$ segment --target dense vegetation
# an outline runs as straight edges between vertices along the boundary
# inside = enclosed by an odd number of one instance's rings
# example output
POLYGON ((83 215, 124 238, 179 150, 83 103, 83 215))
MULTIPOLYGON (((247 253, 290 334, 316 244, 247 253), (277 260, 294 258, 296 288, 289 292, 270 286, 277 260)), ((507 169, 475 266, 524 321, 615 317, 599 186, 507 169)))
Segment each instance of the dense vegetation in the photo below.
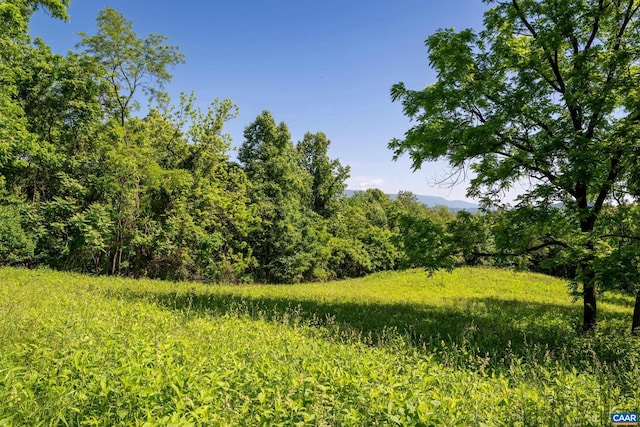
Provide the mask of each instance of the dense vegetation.
POLYGON ((502 4, 488 11, 484 33, 440 31, 426 41, 440 81, 422 91, 408 91, 400 84, 393 87, 392 96, 403 101, 406 114, 418 120, 404 140, 390 143, 397 156, 408 151, 418 168, 424 160, 447 157, 455 168, 474 163, 475 175, 470 191, 494 206, 501 190, 526 177, 533 183, 515 206, 476 215, 425 208, 408 192, 393 200, 378 190, 343 196, 350 168, 327 156, 330 142, 324 132, 308 133, 295 144, 287 128, 266 111, 247 126, 236 157, 230 156, 231 141, 223 126, 238 113, 232 100, 213 100, 205 112, 198 108, 193 93, 172 101, 164 90, 172 68, 185 61, 181 53, 161 35, 137 36, 130 21, 110 7, 99 13, 96 34, 82 34, 75 52, 55 55, 43 40, 31 40, 28 31, 29 17, 40 7, 65 20, 68 0, 19 0, 0 3, 0 265, 37 266, 97 274, 211 282, 291 283, 352 277, 405 267, 450 268, 463 265, 492 265, 523 268, 568 278, 584 297, 584 330, 595 328, 595 288, 623 290, 638 296, 631 329, 640 328, 639 246, 637 195, 635 92, 637 73, 619 71, 633 69, 637 7, 631 1, 612 4, 576 0, 566 10, 549 1, 502 4), (539 30, 527 24, 533 15, 541 22, 566 22, 539 30), (576 86, 559 92, 559 78, 576 86))
POLYGON ((610 412, 640 409, 640 348, 626 336, 626 324, 633 305, 633 298, 612 292, 602 299, 600 333, 594 336, 580 336, 576 316, 581 307, 572 303, 564 281, 537 274, 511 272, 482 268, 463 268, 429 277, 423 271, 385 272, 358 279, 316 284, 220 286, 111 278, 95 278, 69 273, 5 268, 0 270, 0 425, 422 425, 607 425, 610 412))
POLYGON ((96 35, 82 34, 77 51, 62 55, 53 53, 43 40, 29 40, 27 22, 36 7, 46 7, 58 17, 66 17, 65 0, 2 2, 0 112, 0 265, 42 266, 98 274, 183 280, 242 282, 253 281, 285 283, 357 276, 398 267, 401 258, 400 217, 409 211, 425 217, 431 214, 406 193, 396 203, 376 189, 345 199, 344 192, 350 169, 327 155, 330 142, 322 132, 308 133, 295 145, 284 122, 279 124, 266 110, 247 126, 236 160, 230 157, 231 140, 222 127, 238 113, 231 100, 214 100, 205 112, 195 107, 195 95, 184 95, 174 103, 163 90, 173 66, 185 61, 177 47, 169 45, 162 35, 137 36, 130 21, 109 7, 98 15, 96 35))
POLYGON ((629 317, 640 328, 638 171, 637 126, 637 3, 572 0, 560 9, 556 1, 511 1, 489 10, 483 33, 440 31, 426 41, 439 81, 419 92, 396 85, 391 94, 418 123, 405 137, 390 144, 397 156, 408 151, 418 168, 426 160, 447 157, 454 167, 474 166, 471 194, 484 197, 485 212, 473 214, 426 207, 405 191, 393 199, 376 189, 344 196, 349 167, 328 156, 330 141, 323 132, 310 132, 294 143, 286 125, 265 111, 247 126, 235 158, 224 126, 239 110, 231 100, 213 100, 205 111, 197 108, 194 94, 171 100, 164 88, 184 56, 161 35, 138 36, 123 15, 108 7, 99 14, 97 34, 82 34, 75 52, 55 55, 43 40, 30 40, 28 18, 40 7, 65 20, 68 0, 0 0, 0 265, 35 269, 0 268, 0 425, 259 425, 603 425, 612 411, 640 409, 640 351, 636 341, 625 336, 629 317), (498 207, 499 192, 525 177, 534 182, 513 207, 498 207), (591 332, 596 326, 596 288, 609 291, 599 297, 599 332, 580 336, 573 296, 583 295, 583 330, 591 332), (520 273, 468 266, 504 267, 552 274, 520 273), (432 275, 416 270, 400 273, 389 270, 426 266, 432 275))

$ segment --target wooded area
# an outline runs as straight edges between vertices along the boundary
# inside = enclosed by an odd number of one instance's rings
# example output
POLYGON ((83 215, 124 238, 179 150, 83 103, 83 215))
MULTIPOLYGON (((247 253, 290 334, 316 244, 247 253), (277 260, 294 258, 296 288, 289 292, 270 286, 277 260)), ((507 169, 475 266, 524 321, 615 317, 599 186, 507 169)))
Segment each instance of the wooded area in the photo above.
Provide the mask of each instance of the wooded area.
POLYGON ((328 156, 330 141, 323 132, 309 132, 295 144, 286 125, 265 111, 246 127, 236 160, 231 154, 231 141, 223 126, 237 115, 238 107, 230 100, 213 100, 206 111, 197 108, 193 93, 172 101, 165 90, 172 68, 184 62, 183 54, 162 35, 138 36, 125 16, 108 7, 99 14, 97 34, 82 34, 74 53, 54 54, 44 40, 29 38, 28 23, 36 8, 44 7, 56 18, 67 19, 68 0, 25 0, 0 3, 0 264, 51 268, 98 274, 212 282, 251 282, 290 283, 362 276, 372 272, 410 267, 451 268, 462 265, 491 265, 529 269, 570 279, 585 301, 584 331, 596 327, 596 289, 620 289, 639 296, 632 328, 640 327, 639 246, 637 108, 637 5, 633 2, 573 2, 571 7, 560 8, 553 2, 515 1, 498 5, 487 13, 484 32, 442 30, 426 40, 432 65, 438 73, 438 82, 416 92, 396 84, 391 95, 418 124, 390 146, 397 156, 409 152, 417 169, 424 161, 446 157, 454 168, 470 166, 475 172, 469 194, 482 198, 487 211, 477 214, 425 207, 406 191, 393 199, 376 189, 345 196, 349 167, 328 156), (532 184, 514 207, 498 206, 501 192, 524 178, 532 184))
POLYGON ((138 36, 125 16, 108 7, 98 15, 98 32, 93 35, 83 34, 75 52, 64 55, 54 54, 43 40, 29 40, 28 21, 36 7, 46 6, 56 17, 66 18, 66 2, 3 2, 2 39, 0 132, 0 260, 4 265, 44 266, 87 273, 213 282, 239 282, 254 281, 283 283, 351 277, 398 267, 402 259, 401 220, 404 214, 445 219, 453 217, 447 210, 428 210, 408 194, 401 194, 396 202, 376 189, 347 198, 343 195, 350 168, 327 156, 330 141, 322 132, 308 133, 295 145, 284 122, 278 123, 266 110, 247 126, 236 161, 230 157, 231 140, 222 127, 236 116, 237 108, 230 99, 212 101, 206 112, 195 107, 195 95, 184 95, 174 103, 164 91, 172 67, 185 61, 179 51, 161 35, 138 36))

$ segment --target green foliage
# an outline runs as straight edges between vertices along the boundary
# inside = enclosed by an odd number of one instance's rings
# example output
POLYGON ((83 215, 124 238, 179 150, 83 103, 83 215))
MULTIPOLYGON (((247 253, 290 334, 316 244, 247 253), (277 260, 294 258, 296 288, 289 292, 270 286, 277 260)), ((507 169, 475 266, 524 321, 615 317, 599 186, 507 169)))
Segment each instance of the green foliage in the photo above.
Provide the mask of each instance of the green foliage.
POLYGON ((310 175, 300 165, 298 152, 294 146, 287 127, 284 122, 277 125, 271 114, 265 110, 254 122, 245 128, 245 140, 239 150, 238 157, 250 182, 248 192, 251 203, 260 222, 250 233, 249 242, 258 263, 253 271, 255 280, 278 283, 297 282, 315 277, 314 270, 325 276, 322 259, 327 257, 323 255, 322 242, 328 237, 322 226, 322 221, 316 221, 317 214, 311 210, 305 210, 303 199, 309 192, 308 186, 310 175))
POLYGON ((24 193, 27 198, 33 201, 45 201, 64 196, 83 198, 87 190, 78 178, 85 166, 86 152, 94 148, 92 142, 99 127, 98 122, 103 117, 98 99, 102 89, 91 78, 96 68, 95 61, 89 57, 72 54, 64 56, 54 54, 41 40, 36 40, 35 45, 28 48, 29 53, 24 62, 25 72, 17 81, 17 98, 25 116, 26 128, 30 134, 30 138, 15 141, 10 148, 14 162, 2 170, 11 191, 24 193))
POLYGON ((603 283, 612 282, 619 288, 634 295, 640 293, 640 279, 637 274, 640 270, 639 245, 640 241, 634 237, 640 235, 640 215, 640 208, 634 204, 621 204, 617 206, 607 206, 602 216, 603 232, 608 234, 606 241, 600 242, 596 259, 598 275, 598 280, 603 283))
MULTIPOLYGON (((238 155, 239 165, 229 160, 231 137, 223 132, 225 123, 237 117, 237 107, 229 100, 214 100, 205 112, 195 107, 195 95, 184 95, 174 104, 162 88, 170 79, 170 68, 184 60, 177 48, 167 44, 164 36, 137 37, 131 22, 109 7, 98 14, 98 29, 96 35, 81 34, 80 53, 54 54, 42 39, 31 43, 28 37, 4 35, 12 50, 11 72, 6 72, 0 100, 0 171, 7 203, 3 204, 5 218, 19 212, 20 219, 7 219, 3 229, 3 262, 101 274, 213 282, 222 281, 298 282, 354 277, 405 266, 433 266, 441 261, 450 266, 486 263, 484 253, 494 249, 493 237, 488 235, 487 220, 481 216, 453 216, 447 209, 427 209, 409 193, 401 193, 395 201, 378 190, 369 190, 349 198, 344 196, 349 169, 328 156, 330 142, 323 132, 307 133, 295 147, 285 123, 278 124, 266 110, 247 127, 238 155), (145 116, 136 116, 144 94, 150 104, 145 116)), ((23 3, 24 26, 37 3, 23 3)), ((61 8, 53 13, 62 17, 61 8)))
POLYGON ((401 240, 404 250, 403 267, 424 267, 432 273, 440 268, 450 270, 457 266, 493 265, 495 255, 493 219, 491 214, 480 213, 472 214, 465 211, 459 211, 454 215, 441 209, 426 209, 421 215, 404 215, 400 217, 401 240))
POLYGON ((105 80, 109 88, 109 98, 105 100, 105 108, 114 115, 123 127, 132 110, 137 109, 136 92, 142 90, 150 99, 156 99, 166 82, 170 81, 171 75, 168 71, 168 67, 184 62, 184 57, 179 52, 177 47, 165 45, 166 36, 151 34, 145 39, 140 39, 133 30, 132 23, 116 10, 107 7, 97 16, 98 32, 94 37, 81 32, 82 40, 78 46, 82 47, 104 67, 100 77, 105 80))
MULTIPOLYGON (((229 100, 215 100, 205 112, 195 107, 195 95, 185 95, 174 105, 162 88, 170 79, 169 68, 183 61, 182 55, 159 34, 141 38, 134 32, 132 23, 110 7, 99 13, 96 35, 81 34, 80 53, 54 54, 42 39, 31 43, 25 32, 28 17, 38 3, 12 3, 3 10, 21 10, 24 28, 6 36, 13 60, 4 76, 3 95, 0 99, 0 172, 4 190, 23 204, 30 215, 5 223, 4 236, 6 262, 45 266, 90 273, 183 280, 293 282, 355 276, 395 267, 400 251, 390 239, 395 236, 397 217, 393 203, 384 195, 347 201, 343 195, 349 168, 328 157, 329 141, 323 133, 307 134, 295 147, 284 122, 278 125, 268 112, 261 114, 247 129, 238 156, 240 166, 230 161, 231 138, 223 130, 224 124, 237 116, 237 107, 229 100), (145 117, 135 116, 145 95, 150 103, 145 117)), ((63 17, 62 8, 52 12, 63 17)))
POLYGON ((175 108, 161 90, 170 77, 168 69, 183 60, 176 48, 164 44, 165 37, 153 35, 141 40, 133 31, 131 23, 113 9, 105 9, 98 17, 98 33, 94 36, 82 35, 83 54, 54 55, 41 39, 29 46, 27 38, 16 44, 24 55, 18 57, 20 70, 13 79, 14 120, 3 123, 11 126, 0 150, 0 171, 8 192, 29 201, 34 214, 28 220, 35 252, 30 259, 57 268, 96 273, 206 280, 241 280, 247 267, 252 264, 250 250, 242 240, 252 219, 247 207, 245 174, 229 160, 230 139, 222 130, 224 123, 236 116, 236 107, 228 100, 213 102, 206 113, 194 107, 194 97, 183 97, 175 108), (141 90, 157 102, 145 118, 133 117, 141 90))
POLYGON ((108 262, 107 257, 113 226, 113 222, 111 218, 109 207, 97 202, 90 205, 83 211, 75 213, 69 220, 70 232, 73 236, 69 243, 69 257, 67 263, 72 263, 76 265, 76 269, 85 269, 92 272, 100 272, 103 265, 108 262))
POLYGON ((345 199, 335 218, 330 225, 332 234, 336 237, 331 246, 332 258, 337 277, 355 277, 374 272, 396 268, 400 255, 400 250, 395 242, 396 232, 395 224, 396 208, 390 197, 376 189, 370 189, 364 192, 358 192, 351 197, 345 199))
POLYGON ((308 132, 296 146, 302 167, 311 177, 311 189, 309 195, 305 195, 306 201, 312 210, 324 218, 328 218, 335 214, 338 202, 344 195, 346 187, 345 181, 349 178, 350 167, 343 167, 337 159, 331 160, 328 156, 328 150, 330 143, 325 134, 321 132, 314 134, 308 132))
POLYGON ((5 176, 4 187, 11 189, 13 185, 12 177, 28 166, 30 151, 37 150, 39 144, 35 136, 29 132, 24 110, 19 98, 20 81, 31 71, 29 61, 34 53, 39 53, 30 46, 30 38, 28 34, 28 21, 37 8, 42 7, 47 8, 53 16, 63 19, 67 18, 66 8, 69 2, 65 0, 53 0, 39 1, 17 0, 0 2, 0 158, 0 176, 5 176))
POLYGON ((14 265, 32 261, 34 257, 35 241, 33 234, 28 230, 22 219, 29 207, 23 204, 13 203, 15 204, 0 204, 0 264, 5 265, 14 265))
POLYGON ((468 195, 482 198, 486 205, 499 204, 501 193, 518 183, 528 182, 514 209, 530 215, 528 222, 537 222, 528 230, 548 228, 549 234, 531 236, 524 242, 510 242, 528 251, 553 245, 570 251, 577 266, 575 279, 583 282, 586 331, 596 326, 596 287, 611 287, 610 280, 600 280, 599 264, 594 262, 598 248, 612 244, 602 231, 601 216, 606 204, 635 198, 637 167, 638 106, 637 102, 639 46, 639 9, 632 0, 617 2, 578 0, 560 3, 554 0, 515 0, 511 2, 486 1, 495 5, 485 14, 485 28, 482 32, 441 30, 426 39, 430 62, 437 74, 437 81, 422 90, 409 90, 400 82, 391 89, 392 99, 401 101, 406 115, 418 121, 403 140, 395 139, 388 144, 397 157, 405 152, 411 156, 415 169, 427 161, 445 157, 453 168, 471 167, 473 173, 468 195), (563 226, 549 223, 549 206, 560 205, 563 226))
POLYGON ((284 286, 217 286, 85 277, 78 275, 4 268, 0 274, 0 421, 10 425, 68 424, 109 425, 263 425, 574 425, 597 426, 607 424, 612 411, 640 409, 640 347, 622 334, 632 301, 618 294, 602 301, 601 331, 587 338, 576 332, 572 320, 576 310, 564 282, 544 276, 486 269, 461 269, 427 278, 423 272, 382 273, 361 279, 331 283, 284 286))
POLYGON ((450 270, 455 266, 450 249, 450 243, 445 233, 446 226, 435 222, 425 217, 403 216, 400 223, 402 244, 404 249, 403 254, 402 267, 408 268, 417 267, 422 267, 432 272, 440 268, 450 270))
POLYGON ((28 24, 32 15, 36 10, 41 8, 45 9, 55 18, 66 20, 69 18, 67 9, 71 0, 3 0, 0 4, 0 49, 3 53, 0 56, 0 69, 3 78, 8 78, 21 71, 12 69, 12 65, 13 60, 18 59, 14 55, 20 51, 21 47, 29 41, 28 30, 28 24))

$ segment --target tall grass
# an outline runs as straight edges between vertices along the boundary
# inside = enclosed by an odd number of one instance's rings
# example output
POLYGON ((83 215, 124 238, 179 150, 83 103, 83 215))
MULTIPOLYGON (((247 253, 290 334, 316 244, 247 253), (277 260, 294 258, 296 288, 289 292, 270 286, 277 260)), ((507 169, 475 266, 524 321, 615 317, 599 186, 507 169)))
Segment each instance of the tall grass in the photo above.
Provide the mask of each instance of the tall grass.
POLYGON ((640 410, 640 343, 627 334, 633 300, 613 293, 601 299, 599 333, 583 338, 576 323, 582 307, 572 303, 566 283, 545 276, 487 269, 462 269, 429 277, 422 272, 383 273, 356 280, 288 286, 214 286, 90 277, 44 271, 0 269, 0 425, 511 425, 608 425, 611 410, 640 410))

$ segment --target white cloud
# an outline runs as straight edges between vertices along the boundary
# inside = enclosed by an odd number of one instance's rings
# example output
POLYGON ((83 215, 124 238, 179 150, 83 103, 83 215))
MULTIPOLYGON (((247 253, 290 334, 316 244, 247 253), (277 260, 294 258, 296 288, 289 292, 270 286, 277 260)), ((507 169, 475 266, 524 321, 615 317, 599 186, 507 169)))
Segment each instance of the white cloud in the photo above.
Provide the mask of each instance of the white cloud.
POLYGON ((383 189, 381 188, 385 186, 386 182, 383 178, 370 177, 354 177, 348 181, 348 188, 357 188, 361 190, 364 190, 372 188, 378 188, 383 189))

